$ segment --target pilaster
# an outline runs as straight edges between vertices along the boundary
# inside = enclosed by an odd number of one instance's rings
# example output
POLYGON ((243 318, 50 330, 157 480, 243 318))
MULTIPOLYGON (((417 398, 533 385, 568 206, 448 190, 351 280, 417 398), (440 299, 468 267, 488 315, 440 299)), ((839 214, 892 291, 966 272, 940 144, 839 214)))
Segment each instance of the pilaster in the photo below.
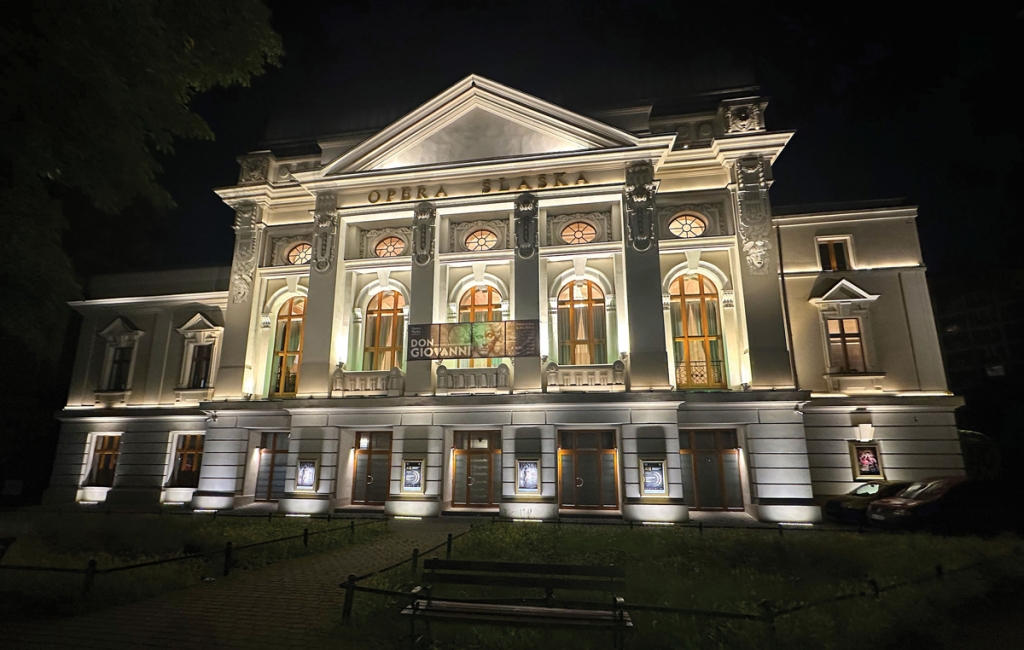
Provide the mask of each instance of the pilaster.
MULTIPOLYGON (((540 293, 540 273, 537 240, 538 202, 535 196, 529 193, 523 193, 515 200, 515 230, 517 242, 514 265, 514 312, 511 317, 515 320, 539 320, 541 300, 540 293)), ((513 360, 515 370, 513 392, 541 392, 541 365, 539 357, 520 357, 513 360)))
POLYGON ((330 392, 331 375, 335 366, 336 357, 334 328, 341 320, 339 295, 339 245, 342 238, 339 233, 336 195, 330 191, 317 194, 314 219, 313 257, 310 264, 310 274, 308 282, 308 296, 304 326, 303 353, 299 376, 298 395, 302 397, 327 397, 330 392))
POLYGON ((244 201, 234 206, 236 213, 234 228, 236 235, 235 249, 232 263, 229 299, 225 313, 225 334, 215 389, 215 399, 238 398, 252 391, 252 386, 246 387, 246 377, 253 372, 247 361, 247 349, 255 301, 254 286, 257 270, 257 255, 261 230, 261 217, 259 205, 251 201, 244 201))
MULTIPOLYGON (((435 231, 436 209, 430 202, 422 202, 416 206, 413 220, 412 257, 409 317, 408 321, 410 325, 425 325, 433 323, 433 315, 435 291, 435 266, 436 262, 435 247, 435 231)), ((433 370, 434 362, 430 360, 408 360, 407 365, 405 388, 407 395, 433 395, 433 370)))

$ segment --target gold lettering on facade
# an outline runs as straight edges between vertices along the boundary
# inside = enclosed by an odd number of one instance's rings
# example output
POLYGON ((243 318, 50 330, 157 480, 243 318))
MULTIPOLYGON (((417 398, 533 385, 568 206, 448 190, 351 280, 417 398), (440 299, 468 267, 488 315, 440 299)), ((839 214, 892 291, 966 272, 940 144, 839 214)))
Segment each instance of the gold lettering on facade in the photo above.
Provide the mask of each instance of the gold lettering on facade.
MULTIPOLYGON (((520 192, 553 187, 566 187, 570 185, 566 178, 568 172, 551 172, 534 176, 523 176, 514 190, 520 192)), ((386 188, 379 190, 371 190, 367 196, 367 201, 372 204, 382 201, 389 202, 398 200, 407 201, 412 199, 412 186, 402 186, 398 188, 386 188)), ((507 177, 498 177, 496 185, 493 179, 488 178, 482 179, 479 192, 483 194, 513 191, 513 186, 507 177)), ((430 191, 426 185, 416 185, 415 190, 415 200, 425 200, 431 198, 430 191)), ((572 185, 585 185, 590 184, 584 172, 579 172, 572 185)), ((443 186, 439 186, 432 198, 448 198, 448 194, 443 186)), ((455 195, 463 195, 468 193, 464 190, 458 190, 455 195)))
POLYGON ((428 198, 426 188, 425 186, 417 186, 417 199, 424 199, 428 198))
POLYGON ((387 191, 385 202, 390 202, 396 194, 397 193, 395 189, 389 188, 387 191))
POLYGON ((578 179, 575 181, 574 185, 584 184, 588 184, 588 182, 583 173, 581 172, 579 175, 578 179))
POLYGON ((443 187, 444 186, 440 186, 436 194, 435 193, 435 198, 443 197, 447 197, 448 196, 443 187))
POLYGON ((532 188, 528 183, 525 177, 522 179, 517 191, 526 190, 531 190, 532 188))
POLYGON ((380 199, 380 192, 374 190, 369 193, 367 198, 370 203, 377 203, 380 199))
POLYGON ((509 184, 504 177, 499 177, 499 191, 506 191, 510 189, 510 185, 509 184))
POLYGON ((563 179, 565 172, 555 172, 554 185, 555 187, 566 186, 566 184, 563 179))
POLYGON ((489 193, 491 190, 490 179, 483 179, 481 193, 489 193))
POLYGON ((543 189, 547 187, 547 182, 545 174, 539 174, 537 184, 538 189, 543 189))
POLYGON ((401 187, 401 197, 402 201, 411 199, 411 189, 408 187, 401 187))

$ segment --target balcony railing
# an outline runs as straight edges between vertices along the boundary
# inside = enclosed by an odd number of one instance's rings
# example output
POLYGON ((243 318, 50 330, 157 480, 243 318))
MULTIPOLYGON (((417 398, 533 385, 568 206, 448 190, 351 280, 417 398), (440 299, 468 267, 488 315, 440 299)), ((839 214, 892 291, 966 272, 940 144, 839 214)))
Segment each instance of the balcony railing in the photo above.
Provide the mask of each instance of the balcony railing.
POLYGON ((331 397, 379 396, 402 396, 404 389, 405 374, 396 366, 389 370, 371 371, 344 371, 344 364, 339 364, 332 376, 332 382, 331 397))
POLYGON ((724 370, 724 363, 720 361, 692 361, 688 363, 676 364, 676 383, 678 389, 697 388, 722 388, 726 386, 724 370))
POLYGON ((476 394, 488 394, 511 393, 509 374, 509 367, 503 363, 496 367, 470 368, 450 368, 443 366, 437 366, 435 395, 476 394))
POLYGON ((547 392, 625 392, 626 374, 625 364, 620 359, 611 364, 603 364, 568 366, 560 366, 555 363, 549 363, 546 369, 547 392))

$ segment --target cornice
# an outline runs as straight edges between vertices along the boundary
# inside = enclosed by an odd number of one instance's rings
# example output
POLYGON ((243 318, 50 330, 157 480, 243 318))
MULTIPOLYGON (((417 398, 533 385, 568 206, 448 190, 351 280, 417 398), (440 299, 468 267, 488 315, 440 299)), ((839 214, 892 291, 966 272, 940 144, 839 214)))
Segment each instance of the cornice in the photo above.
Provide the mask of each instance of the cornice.
POLYGON ((781 227, 807 225, 823 223, 858 222, 867 220, 890 219, 916 219, 918 215, 916 207, 900 207, 896 208, 889 208, 801 214, 773 217, 772 221, 781 227))
POLYGON ((228 291, 221 292, 207 292, 145 296, 121 297, 73 301, 68 303, 72 308, 79 309, 98 308, 128 305, 143 305, 157 303, 176 303, 185 304, 198 302, 208 304, 222 308, 226 308, 228 299, 228 291))

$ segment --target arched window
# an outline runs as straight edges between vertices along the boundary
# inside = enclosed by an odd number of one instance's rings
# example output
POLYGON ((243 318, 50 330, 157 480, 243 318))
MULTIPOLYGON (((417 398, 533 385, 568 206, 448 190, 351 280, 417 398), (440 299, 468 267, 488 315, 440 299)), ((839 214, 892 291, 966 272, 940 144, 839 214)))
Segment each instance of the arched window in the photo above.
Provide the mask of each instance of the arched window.
MULTIPOLYGON (((464 292, 459 302, 459 322, 496 322, 504 320, 501 310, 501 297, 498 290, 489 285, 471 288, 464 292)), ((493 358, 491 359, 473 359, 460 361, 460 367, 495 367, 501 364, 501 358, 493 358)))
POLYGON ((278 311, 270 391, 270 396, 294 396, 296 392, 302 353, 303 335, 303 321, 306 303, 306 297, 295 297, 286 301, 278 311))
POLYGON ((607 364, 606 318, 605 313, 605 297, 603 291, 594 283, 588 280, 571 282, 563 287, 558 297, 558 329, 559 363, 567 365, 607 364))
POLYGON ((388 370, 401 365, 403 345, 405 299, 400 292, 389 290, 377 293, 370 299, 366 310, 363 363, 362 367, 363 371, 378 370, 388 370))
POLYGON ((724 351, 718 307, 719 301, 716 287, 707 277, 697 274, 680 276, 673 281, 670 287, 670 300, 677 387, 699 387, 704 388, 725 386, 724 351))

